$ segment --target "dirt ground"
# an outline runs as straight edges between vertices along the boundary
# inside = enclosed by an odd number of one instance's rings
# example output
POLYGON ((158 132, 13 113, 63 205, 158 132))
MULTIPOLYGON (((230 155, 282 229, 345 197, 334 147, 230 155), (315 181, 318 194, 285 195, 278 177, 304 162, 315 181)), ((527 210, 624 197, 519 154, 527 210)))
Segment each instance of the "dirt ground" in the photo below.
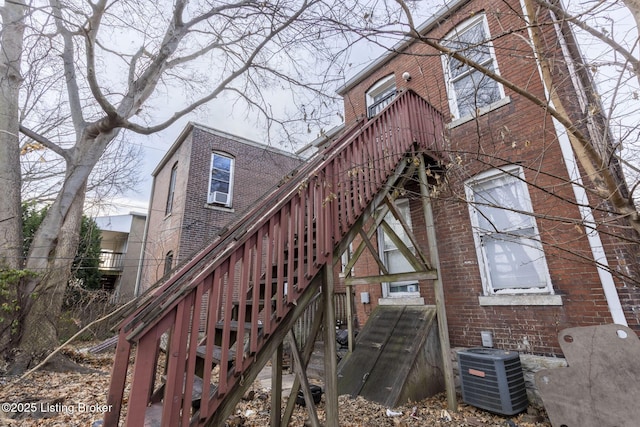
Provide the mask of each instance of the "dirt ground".
MULTIPOLYGON (((66 373, 39 371, 22 381, 0 376, 0 426, 93 427, 98 427, 104 411, 109 409, 106 405, 106 394, 109 384, 109 375, 113 359, 113 352, 94 355, 75 349, 66 352, 77 362, 96 371, 90 374, 66 373)), ((387 408, 359 397, 339 396, 340 426, 436 426, 459 427, 466 426, 551 427, 543 411, 531 408, 525 413, 512 417, 503 417, 460 403, 458 412, 448 411, 445 394, 441 394, 397 408, 387 408)), ((227 421, 227 426, 269 426, 270 402, 269 390, 261 388, 260 382, 255 382, 252 389, 238 405, 235 413, 227 421)), ((306 409, 296 405, 290 426, 304 426, 308 416, 306 409)), ((324 397, 316 408, 322 423, 324 416, 324 397)))

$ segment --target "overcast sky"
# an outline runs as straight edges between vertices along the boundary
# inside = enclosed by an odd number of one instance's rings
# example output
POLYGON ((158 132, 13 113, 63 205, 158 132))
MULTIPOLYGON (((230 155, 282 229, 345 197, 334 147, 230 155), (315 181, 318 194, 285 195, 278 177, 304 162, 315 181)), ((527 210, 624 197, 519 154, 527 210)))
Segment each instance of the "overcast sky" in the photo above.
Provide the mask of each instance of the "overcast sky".
MULTIPOLYGON (((143 147, 143 156, 141 168, 141 181, 136 192, 131 192, 114 201, 114 208, 102 214, 127 213, 131 211, 146 212, 149 200, 152 182, 151 173, 189 120, 194 121, 226 132, 257 141, 266 142, 264 129, 246 120, 244 110, 229 108, 230 102, 221 98, 210 103, 204 108, 188 117, 184 118, 163 132, 148 136, 129 134, 130 141, 143 147)), ((370 62, 383 53, 383 48, 376 44, 362 42, 351 48, 349 62, 353 65, 343 73, 346 81, 370 62)), ((631 39, 635 39, 635 25, 627 10, 618 10, 612 19, 600 21, 603 26, 607 25, 609 30, 625 34, 631 39)), ((583 37, 581 44, 583 52, 589 61, 607 62, 611 50, 583 37)), ((443 0, 426 0, 415 2, 418 7, 414 17, 416 24, 420 24, 443 5, 443 0)), ((605 66, 596 71, 596 76, 600 81, 599 86, 602 92, 611 94, 611 84, 605 66)), ((269 100, 276 106, 288 102, 285 95, 273 94, 269 100)), ((158 113, 170 113, 171 105, 158 108, 158 113)), ((585 6, 576 0, 567 0, 569 8, 573 4, 585 6)), ((317 129, 313 129, 308 141, 315 140, 317 129)), ((279 147, 291 151, 296 148, 290 145, 279 147)), ((634 84, 629 88, 630 92, 638 89, 634 84)), ((394 41, 387 41, 387 46, 393 45, 394 41)), ((336 119, 335 126, 340 120, 336 119)))

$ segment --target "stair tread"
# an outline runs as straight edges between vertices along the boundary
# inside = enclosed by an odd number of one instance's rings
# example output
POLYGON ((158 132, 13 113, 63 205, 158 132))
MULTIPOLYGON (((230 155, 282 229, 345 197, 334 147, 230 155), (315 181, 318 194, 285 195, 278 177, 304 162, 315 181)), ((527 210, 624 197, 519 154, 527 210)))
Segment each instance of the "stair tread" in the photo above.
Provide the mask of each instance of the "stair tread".
POLYGON ((161 427, 162 415, 162 410, 163 408, 161 403, 154 403, 146 408, 145 412, 144 427, 161 427))
MULTIPOLYGON (((197 375, 194 375, 194 380, 192 388, 192 393, 191 400, 196 401, 201 399, 203 388, 204 382, 202 378, 197 375)), ((210 384, 210 394, 217 388, 215 386, 210 384)), ((183 387, 186 382, 186 373, 183 379, 183 387)), ((164 374, 161 379, 166 383, 166 376, 164 374)))
MULTIPOLYGON (((217 364, 221 362, 220 361, 222 356, 222 350, 220 346, 213 345, 213 362, 217 364)), ((196 347, 196 355, 204 359, 206 355, 206 351, 207 347, 204 345, 196 347)), ((229 359, 232 359, 235 355, 235 350, 230 348, 229 353, 229 359)))
MULTIPOLYGON (((234 320, 233 319, 230 323, 230 330, 233 331, 237 331, 238 329, 238 321, 234 320)), ((244 329, 249 331, 252 327, 252 322, 244 322, 244 329)), ((224 326, 224 321, 219 321, 216 325, 216 329, 221 330, 224 326)), ((262 324, 258 324, 258 329, 261 330, 263 326, 262 324)))

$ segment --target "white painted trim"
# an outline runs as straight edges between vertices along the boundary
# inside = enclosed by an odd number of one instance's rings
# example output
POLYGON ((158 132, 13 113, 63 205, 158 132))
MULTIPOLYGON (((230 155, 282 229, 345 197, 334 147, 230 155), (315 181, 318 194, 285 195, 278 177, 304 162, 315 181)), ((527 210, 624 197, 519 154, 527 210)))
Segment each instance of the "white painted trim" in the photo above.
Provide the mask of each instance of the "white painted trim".
MULTIPOLYGON (((592 211, 590 207, 587 195, 578 167, 577 160, 575 156, 566 129, 552 116, 552 121, 556 132, 563 157, 571 181, 572 187, 583 223, 602 287, 613 322, 621 325, 628 326, 613 277, 608 268, 608 262, 592 211)), ((549 104, 554 107, 549 97, 549 91, 542 74, 539 63, 537 60, 539 74, 545 91, 545 95, 549 100, 549 104)), ((525 4, 521 1, 521 5, 525 19, 527 17, 525 4)), ((572 58, 564 56, 568 62, 572 62, 572 58)), ((534 54, 537 59, 536 50, 532 49, 534 54)), ((531 31, 529 27, 529 35, 531 38, 531 31)), ((573 89, 579 91, 580 87, 573 89)), ((561 37, 560 33, 556 34, 561 37)))
POLYGON ((466 116, 452 121, 446 125, 447 129, 451 129, 473 120, 477 118, 490 112, 500 108, 510 103, 512 99, 508 96, 506 96, 491 104, 478 109, 476 113, 471 115, 466 116))
POLYGON ((479 306, 562 306, 563 304, 561 295, 495 295, 493 296, 478 296, 479 306))
POLYGON ((420 297, 416 298, 417 297, 413 297, 395 298, 390 297, 388 298, 381 298, 377 301, 379 305, 401 305, 405 306, 408 305, 425 305, 424 298, 420 297))

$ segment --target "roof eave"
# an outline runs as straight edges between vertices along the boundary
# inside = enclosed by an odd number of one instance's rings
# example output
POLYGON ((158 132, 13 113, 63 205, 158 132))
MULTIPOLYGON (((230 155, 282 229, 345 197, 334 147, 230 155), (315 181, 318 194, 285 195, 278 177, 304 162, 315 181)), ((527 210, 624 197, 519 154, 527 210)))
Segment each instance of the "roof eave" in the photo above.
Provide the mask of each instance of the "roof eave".
MULTIPOLYGON (((407 36, 397 43, 382 55, 372 62, 351 78, 343 85, 337 89, 337 94, 344 96, 350 90, 379 68, 379 67, 401 53, 411 45, 415 40, 412 36, 407 36)), ((417 28, 418 33, 422 35, 426 34, 430 31, 440 22, 470 0, 453 0, 451 3, 444 6, 417 28)))

